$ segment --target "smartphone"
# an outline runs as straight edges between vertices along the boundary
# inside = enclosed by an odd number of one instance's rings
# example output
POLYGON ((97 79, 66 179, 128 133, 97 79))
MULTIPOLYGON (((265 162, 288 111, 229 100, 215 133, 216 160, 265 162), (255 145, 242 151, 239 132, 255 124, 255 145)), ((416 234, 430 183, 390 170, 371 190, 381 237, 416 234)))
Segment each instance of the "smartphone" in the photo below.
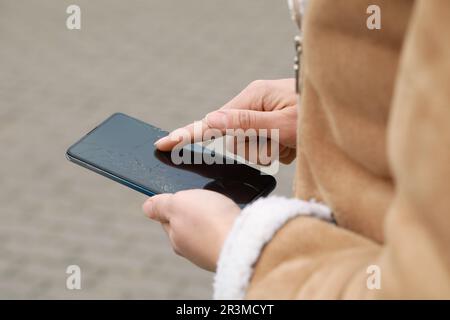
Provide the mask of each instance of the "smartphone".
MULTIPOLYGON (((276 186, 275 178, 245 164, 225 158, 217 163, 209 164, 203 162, 199 164, 189 163, 176 164, 172 161, 171 152, 161 152, 155 148, 154 142, 168 133, 144 122, 121 113, 115 113, 93 129, 67 150, 66 155, 69 160, 77 164, 149 196, 162 193, 174 193, 182 190, 197 189, 204 189, 218 192, 230 198, 242 207, 260 197, 268 195, 276 186)), ((189 156, 193 160, 201 152, 212 152, 207 149, 195 144, 186 146, 182 149, 183 157, 189 156)))

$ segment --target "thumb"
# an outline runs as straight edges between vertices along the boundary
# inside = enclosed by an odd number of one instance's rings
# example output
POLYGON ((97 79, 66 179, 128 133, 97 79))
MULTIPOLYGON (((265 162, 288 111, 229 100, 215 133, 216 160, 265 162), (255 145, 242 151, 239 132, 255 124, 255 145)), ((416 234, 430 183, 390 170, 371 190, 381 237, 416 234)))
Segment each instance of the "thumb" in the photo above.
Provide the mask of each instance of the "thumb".
POLYGON ((171 213, 169 211, 169 205, 173 195, 171 194, 160 194, 151 197, 143 204, 142 208, 145 214, 150 218, 158 221, 162 223, 167 223, 170 221, 170 217, 171 213))
POLYGON ((206 116, 206 122, 208 127, 224 131, 226 129, 268 129, 279 128, 278 118, 280 117, 279 111, 273 111, 269 112, 249 110, 231 109, 222 109, 211 113, 206 116))

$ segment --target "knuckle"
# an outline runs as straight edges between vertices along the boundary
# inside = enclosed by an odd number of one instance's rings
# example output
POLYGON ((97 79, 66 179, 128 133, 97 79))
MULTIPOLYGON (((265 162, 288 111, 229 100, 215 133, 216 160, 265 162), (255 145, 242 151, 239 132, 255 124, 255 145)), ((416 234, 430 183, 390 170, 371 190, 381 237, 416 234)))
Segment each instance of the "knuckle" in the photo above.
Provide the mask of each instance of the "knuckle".
POLYGON ((182 255, 181 251, 178 245, 173 241, 172 242, 172 249, 175 254, 179 256, 183 256, 182 255))
POLYGON ((154 199, 152 202, 152 211, 156 214, 158 215, 161 210, 161 205, 159 200, 158 199, 154 199))
POLYGON ((240 127, 244 129, 250 128, 254 122, 254 117, 250 112, 246 111, 242 111, 238 113, 238 122, 240 127))
POLYGON ((249 86, 247 88, 248 94, 252 95, 253 96, 254 104, 259 106, 263 106, 265 97, 269 94, 272 85, 272 81, 268 80, 256 80, 252 82, 251 82, 249 86))
POLYGON ((261 89, 265 88, 267 84, 267 80, 254 80, 249 84, 249 88, 256 89, 261 89))
POLYGON ((154 209, 157 212, 162 212, 164 209, 165 199, 162 197, 156 197, 153 203, 154 209))
POLYGON ((270 90, 271 84, 272 86, 272 81, 268 80, 254 80, 250 85, 251 88, 259 93, 259 95, 263 95, 270 90))
POLYGON ((168 194, 162 194, 164 195, 155 196, 155 198, 153 202, 153 210, 159 218, 157 219, 161 221, 165 220, 169 220, 170 215, 173 211, 173 201, 171 201, 171 199, 172 195, 168 194))

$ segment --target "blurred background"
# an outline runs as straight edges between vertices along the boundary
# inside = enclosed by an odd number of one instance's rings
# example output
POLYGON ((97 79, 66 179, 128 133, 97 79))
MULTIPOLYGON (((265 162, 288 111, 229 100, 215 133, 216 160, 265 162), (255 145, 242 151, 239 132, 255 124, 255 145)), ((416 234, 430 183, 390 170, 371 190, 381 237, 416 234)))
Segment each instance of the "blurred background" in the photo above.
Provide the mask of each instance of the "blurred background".
MULTIPOLYGON (((165 129, 170 130, 202 117, 226 102, 253 80, 292 77, 293 40, 294 29, 285 1, 253 0, 192 0, 188 1, 162 0, 75 0, 71 1, 53 0, 28 1, 0 0, 0 298, 37 299, 54 298, 69 299, 148 299, 207 299, 211 297, 213 274, 199 269, 174 254, 160 226, 146 219, 140 211, 145 196, 68 162, 65 158, 66 148, 110 114, 120 111, 165 129), (80 266, 82 274, 82 290, 66 290, 66 267, 74 264, 80 266), (66 7, 74 3, 81 7, 81 31, 66 29, 66 7)), ((277 174, 278 186, 275 193, 290 196, 294 168, 287 165, 277 174)))

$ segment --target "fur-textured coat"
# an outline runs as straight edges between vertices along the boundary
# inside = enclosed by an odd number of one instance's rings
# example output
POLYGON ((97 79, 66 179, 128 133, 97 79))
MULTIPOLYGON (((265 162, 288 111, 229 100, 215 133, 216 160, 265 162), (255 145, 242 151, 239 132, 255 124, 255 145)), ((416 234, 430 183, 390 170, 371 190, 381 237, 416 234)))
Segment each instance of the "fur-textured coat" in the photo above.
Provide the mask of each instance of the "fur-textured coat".
POLYGON ((215 285, 217 298, 281 298, 285 299, 348 298, 450 298, 450 0, 310 0, 305 22, 304 85, 299 108, 297 170, 295 182, 295 197, 306 201, 271 198, 259 201, 245 209, 226 243, 220 259, 215 285), (381 8, 381 30, 369 30, 366 25, 367 7, 374 4, 381 8), (336 224, 325 221, 327 210, 333 213, 336 224), (314 199, 326 206, 307 200, 314 199))

